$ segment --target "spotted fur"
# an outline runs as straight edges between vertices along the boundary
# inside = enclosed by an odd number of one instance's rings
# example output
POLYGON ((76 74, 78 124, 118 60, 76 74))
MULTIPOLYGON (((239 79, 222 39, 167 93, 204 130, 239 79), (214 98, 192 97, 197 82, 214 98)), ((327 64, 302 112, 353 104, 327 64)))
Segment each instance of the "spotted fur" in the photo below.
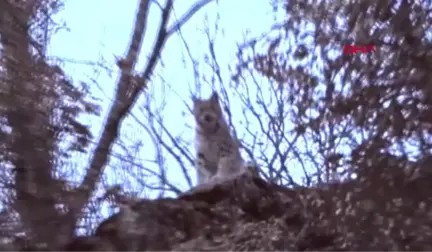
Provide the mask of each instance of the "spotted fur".
POLYGON ((203 99, 193 98, 193 112, 196 124, 196 135, 195 139, 196 159, 196 166, 198 178, 198 184, 205 183, 215 176, 222 177, 230 177, 235 174, 241 173, 244 169, 243 164, 243 160, 241 156, 238 141, 232 136, 227 123, 223 116, 222 110, 217 92, 214 92, 209 99, 203 99))

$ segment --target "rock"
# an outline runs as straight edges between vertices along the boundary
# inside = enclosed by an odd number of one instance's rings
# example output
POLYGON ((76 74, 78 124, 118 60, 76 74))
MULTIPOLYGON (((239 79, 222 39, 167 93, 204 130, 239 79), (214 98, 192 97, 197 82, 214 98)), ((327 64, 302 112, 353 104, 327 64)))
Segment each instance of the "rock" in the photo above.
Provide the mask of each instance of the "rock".
POLYGON ((153 200, 142 200, 125 207, 117 214, 110 217, 101 223, 93 236, 72 241, 64 250, 73 251, 73 245, 89 251, 103 250, 178 251, 237 251, 312 250, 316 251, 327 250, 339 251, 346 250, 432 250, 432 222, 429 215, 431 209, 428 198, 430 187, 425 187, 424 180, 421 185, 415 183, 390 185, 386 183, 373 184, 354 181, 335 183, 313 188, 300 187, 296 188, 285 188, 266 182, 259 178, 245 174, 223 182, 194 188, 176 198, 164 198, 153 200))

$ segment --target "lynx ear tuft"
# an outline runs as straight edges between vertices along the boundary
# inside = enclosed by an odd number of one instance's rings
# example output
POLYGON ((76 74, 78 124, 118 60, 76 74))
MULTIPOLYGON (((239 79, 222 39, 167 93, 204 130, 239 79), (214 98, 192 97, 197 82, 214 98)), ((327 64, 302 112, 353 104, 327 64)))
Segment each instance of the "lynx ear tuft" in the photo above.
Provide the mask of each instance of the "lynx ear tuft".
POLYGON ((215 91, 213 91, 212 96, 211 94, 210 100, 214 102, 218 102, 219 101, 219 97, 217 92, 215 91))
POLYGON ((197 96, 196 95, 192 95, 192 99, 193 103, 195 103, 199 100, 197 96))

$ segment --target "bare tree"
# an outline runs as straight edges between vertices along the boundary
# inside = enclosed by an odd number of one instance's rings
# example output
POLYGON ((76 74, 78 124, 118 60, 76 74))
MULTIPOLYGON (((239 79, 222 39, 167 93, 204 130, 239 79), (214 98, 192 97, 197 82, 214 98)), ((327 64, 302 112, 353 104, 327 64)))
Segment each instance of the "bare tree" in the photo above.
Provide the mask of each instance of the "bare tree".
MULTIPOLYGON (((1 102, 2 116, 5 121, 1 137, 4 144, 4 159, 2 172, 5 178, 14 179, 13 186, 6 186, 12 197, 4 197, 3 205, 16 209, 22 222, 22 231, 30 231, 35 242, 48 242, 57 234, 59 222, 66 221, 65 216, 59 208, 64 203, 67 191, 66 185, 62 179, 55 175, 58 162, 73 151, 84 151, 91 137, 90 133, 86 126, 76 121, 76 117, 80 112, 97 113, 97 106, 87 101, 85 90, 81 90, 72 85, 58 66, 48 64, 44 57, 44 37, 32 36, 41 32, 46 20, 45 15, 52 15, 60 6, 57 1, 45 2, 28 2, 19 4, 5 1, 1 3, 1 10, 0 31, 2 50, 2 61, 1 102), (67 136, 72 140, 66 150, 58 144, 67 136), (8 164, 13 168, 7 169, 8 164)), ((12 184, 6 179, 5 185, 12 184)))
MULTIPOLYGON (((358 177, 377 178, 396 163, 401 168, 393 169, 394 175, 404 172, 419 174, 415 165, 424 167, 431 151, 430 132, 431 123, 427 120, 430 103, 429 52, 430 42, 430 6, 425 2, 413 3, 403 0, 400 6, 393 2, 378 3, 369 1, 347 3, 322 1, 312 6, 293 1, 274 1, 275 11, 285 12, 285 19, 269 27, 269 32, 255 38, 249 38, 238 48, 238 61, 234 69, 219 65, 216 39, 207 31, 209 52, 200 60, 185 46, 194 70, 196 92, 203 88, 219 90, 225 102, 226 113, 233 130, 243 144, 244 156, 259 163, 262 169, 262 175, 268 179, 284 185, 313 184, 350 179, 358 177), (343 54, 344 45, 368 46, 373 45, 377 53, 358 55, 343 54), (410 29, 401 31, 401 22, 410 23, 410 29), (202 61, 209 71, 204 73, 199 70, 203 68, 202 61), (299 174, 303 174, 304 180, 299 182, 299 174)), ((158 119, 158 128, 149 134, 166 143, 161 151, 169 153, 182 169, 191 163, 190 159, 191 139, 182 134, 173 137, 158 130, 169 127, 158 119)), ((162 115, 149 107, 143 107, 147 115, 162 115)), ((186 105, 184 111, 189 111, 186 105)))
POLYGON ((295 1, 287 1, 284 7, 287 18, 280 27, 281 35, 273 40, 281 50, 285 34, 296 43, 288 55, 285 50, 255 56, 255 69, 296 95, 287 100, 297 111, 293 116, 299 132, 310 136, 310 142, 317 146, 317 155, 323 156, 321 166, 329 170, 353 173, 367 180, 389 174, 388 165, 376 165, 382 162, 397 162, 400 168, 391 171, 398 174, 409 166, 411 160, 424 167, 425 159, 429 160, 431 150, 430 131, 431 123, 427 119, 431 100, 429 83, 430 79, 430 31, 428 24, 432 21, 430 4, 426 2, 416 2, 402 1, 400 5, 395 2, 376 3, 352 1, 348 3, 322 1, 311 8, 307 8, 302 4, 295 1), (368 46, 373 45, 376 49, 375 53, 352 55, 343 53, 344 45, 368 46), (401 30, 401 22, 408 23, 409 28, 401 30), (304 17, 313 25, 300 23, 304 17))
MULTIPOLYGON (((294 126, 294 132, 299 135, 312 150, 306 157, 317 160, 313 162, 321 181, 333 183, 320 184, 329 188, 330 199, 341 193, 347 196, 330 202, 338 212, 352 214, 352 218, 339 216, 338 227, 348 223, 359 223, 361 228, 370 225, 370 219, 359 220, 356 207, 372 207, 374 216, 390 216, 394 213, 409 212, 422 202, 428 207, 431 184, 431 107, 432 103, 431 88, 431 26, 432 18, 430 1, 326 1, 310 2, 291 0, 275 2, 276 7, 285 13, 284 20, 274 25, 273 32, 253 41, 240 54, 239 73, 251 71, 271 81, 273 85, 286 90, 288 95, 285 99, 291 115, 288 119, 294 126), (345 45, 375 47, 375 51, 350 54, 344 52, 345 45), (416 196, 408 193, 410 185, 416 185, 416 196), (266 49, 256 53, 257 44, 264 44, 266 49)), ((408 230, 408 224, 397 217, 391 217, 391 223, 383 223, 380 229, 384 231, 388 240, 395 224, 403 230, 408 230)))
POLYGON ((86 219, 86 212, 93 210, 93 194, 98 186, 114 142, 118 138, 120 126, 141 93, 146 89, 167 39, 182 27, 194 14, 212 0, 197 1, 183 16, 168 26, 174 1, 168 0, 161 10, 161 22, 149 60, 144 70, 138 72, 134 70, 145 33, 151 2, 147 0, 141 0, 139 4, 135 20, 134 30, 127 54, 123 59, 118 59, 117 64, 121 71, 113 104, 107 117, 102 133, 82 182, 76 186, 67 182, 67 178, 60 178, 55 170, 62 165, 61 158, 68 158, 73 151, 83 152, 91 139, 91 135, 87 127, 76 120, 78 113, 97 113, 97 106, 85 98, 88 92, 84 86, 80 89, 69 81, 59 66, 49 64, 45 56, 50 16, 61 7, 60 1, 27 1, 23 2, 1 1, 0 6, 1 65, 0 104, 2 125, 1 140, 3 178, 11 198, 3 200, 4 208, 10 207, 18 212, 22 228, 13 232, 24 231, 33 242, 46 243, 53 249, 73 236, 79 222, 86 219), (62 142, 67 137, 71 146, 62 150, 62 142))
MULTIPOLYGON (((287 104, 286 100, 289 95, 286 89, 274 85, 251 70, 246 73, 233 70, 235 66, 230 66, 220 62, 218 56, 224 48, 220 48, 217 41, 221 33, 217 20, 211 28, 209 22, 204 23, 204 33, 207 38, 206 43, 208 50, 204 55, 195 55, 194 50, 188 46, 187 39, 180 34, 185 50, 185 58, 191 63, 192 67, 194 80, 189 95, 200 95, 202 90, 217 90, 222 100, 225 113, 232 131, 242 144, 243 159, 259 164, 261 177, 282 185, 298 186, 300 184, 312 184, 313 171, 310 170, 314 162, 318 162, 311 154, 310 147, 302 148, 304 141, 299 133, 295 132, 295 125, 288 120, 292 108, 287 104)), ((195 173, 193 167, 194 162, 193 145, 193 121, 190 117, 190 98, 182 96, 178 101, 172 101, 178 109, 180 108, 185 121, 178 121, 179 125, 185 125, 182 130, 176 130, 176 125, 169 125, 172 120, 164 120, 170 112, 163 110, 170 101, 163 100, 158 102, 147 100, 141 108, 143 116, 136 120, 145 130, 152 139, 156 139, 155 143, 156 155, 164 157, 165 161, 156 165, 162 170, 170 169, 182 171, 187 182, 190 187, 195 173)))

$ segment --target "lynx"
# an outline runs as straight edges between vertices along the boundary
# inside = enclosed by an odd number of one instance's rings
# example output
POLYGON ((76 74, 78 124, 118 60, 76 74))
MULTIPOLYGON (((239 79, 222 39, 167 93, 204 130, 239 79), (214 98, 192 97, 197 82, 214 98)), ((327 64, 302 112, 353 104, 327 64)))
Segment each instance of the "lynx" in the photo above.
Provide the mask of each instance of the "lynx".
POLYGON ((196 126, 195 148, 196 150, 196 164, 198 184, 202 184, 207 182, 214 178, 229 178, 244 171, 243 160, 240 153, 238 141, 232 137, 227 123, 223 116, 222 108, 219 102, 219 98, 217 93, 214 91, 209 99, 203 99, 193 98, 193 113, 195 118, 196 126))

